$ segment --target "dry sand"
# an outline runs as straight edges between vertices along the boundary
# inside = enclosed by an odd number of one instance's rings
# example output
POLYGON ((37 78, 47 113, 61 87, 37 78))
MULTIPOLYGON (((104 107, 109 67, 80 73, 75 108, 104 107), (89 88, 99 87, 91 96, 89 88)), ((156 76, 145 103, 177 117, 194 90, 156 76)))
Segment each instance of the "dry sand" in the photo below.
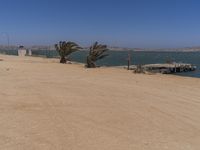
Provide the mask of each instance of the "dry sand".
POLYGON ((22 58, 11 56, 0 55, 0 70, 0 150, 200 150, 200 79, 191 78, 168 75, 137 75, 122 69, 108 68, 86 69, 81 65, 63 65, 58 63, 58 60, 53 59, 35 58, 28 57, 22 58))

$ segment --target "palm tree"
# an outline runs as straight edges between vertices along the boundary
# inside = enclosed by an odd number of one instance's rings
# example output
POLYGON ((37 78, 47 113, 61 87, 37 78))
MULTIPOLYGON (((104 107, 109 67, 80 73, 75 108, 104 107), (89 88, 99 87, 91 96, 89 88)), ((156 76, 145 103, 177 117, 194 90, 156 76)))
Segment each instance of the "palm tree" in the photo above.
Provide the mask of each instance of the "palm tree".
POLYGON ((68 59, 69 61, 69 55, 72 53, 77 51, 81 49, 81 47, 77 46, 79 45, 74 42, 60 41, 59 44, 55 44, 55 47, 58 52, 60 56, 60 63, 66 63, 67 61, 68 59))
POLYGON ((103 54, 108 51, 107 45, 102 45, 97 43, 99 42, 95 42, 90 48, 89 55, 87 57, 87 63, 86 67, 89 68, 96 68, 96 66, 95 62, 99 60, 104 58, 105 57, 109 55, 107 54, 103 54))

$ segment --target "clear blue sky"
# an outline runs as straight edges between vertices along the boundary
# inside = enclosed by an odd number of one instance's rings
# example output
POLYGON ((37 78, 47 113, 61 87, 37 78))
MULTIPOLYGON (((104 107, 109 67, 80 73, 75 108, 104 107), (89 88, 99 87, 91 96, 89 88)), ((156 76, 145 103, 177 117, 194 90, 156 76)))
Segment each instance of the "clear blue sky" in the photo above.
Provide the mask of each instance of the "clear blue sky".
POLYGON ((22 44, 26 45, 43 44, 53 44, 60 40, 73 40, 83 45, 88 45, 94 41, 98 41, 110 45, 128 47, 171 47, 200 46, 200 0, 1 0, 0 3, 0 44, 6 44, 5 32, 9 33, 11 40, 11 44, 22 44))

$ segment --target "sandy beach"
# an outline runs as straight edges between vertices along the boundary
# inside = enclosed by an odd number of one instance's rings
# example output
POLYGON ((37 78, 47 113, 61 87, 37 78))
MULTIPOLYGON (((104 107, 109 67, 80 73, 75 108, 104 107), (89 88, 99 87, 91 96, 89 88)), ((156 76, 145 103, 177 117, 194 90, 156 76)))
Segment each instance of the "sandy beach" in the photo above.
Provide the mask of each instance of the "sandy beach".
POLYGON ((116 68, 108 68, 86 69, 80 64, 59 64, 57 59, 51 59, 28 57, 21 57, 0 55, 0 70, 0 149, 3 150, 200 150, 200 79, 196 78, 182 77, 170 75, 154 75, 134 74, 130 71, 116 68))

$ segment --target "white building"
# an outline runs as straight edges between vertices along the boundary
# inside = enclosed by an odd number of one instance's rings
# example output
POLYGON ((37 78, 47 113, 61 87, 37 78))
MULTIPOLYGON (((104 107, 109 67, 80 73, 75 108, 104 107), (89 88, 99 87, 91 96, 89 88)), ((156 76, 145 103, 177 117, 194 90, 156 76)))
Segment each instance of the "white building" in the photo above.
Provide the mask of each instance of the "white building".
POLYGON ((26 56, 27 52, 25 48, 23 47, 25 46, 20 46, 18 50, 18 56, 26 56))
POLYGON ((32 50, 30 48, 28 51, 28 55, 31 56, 32 56, 32 50))

